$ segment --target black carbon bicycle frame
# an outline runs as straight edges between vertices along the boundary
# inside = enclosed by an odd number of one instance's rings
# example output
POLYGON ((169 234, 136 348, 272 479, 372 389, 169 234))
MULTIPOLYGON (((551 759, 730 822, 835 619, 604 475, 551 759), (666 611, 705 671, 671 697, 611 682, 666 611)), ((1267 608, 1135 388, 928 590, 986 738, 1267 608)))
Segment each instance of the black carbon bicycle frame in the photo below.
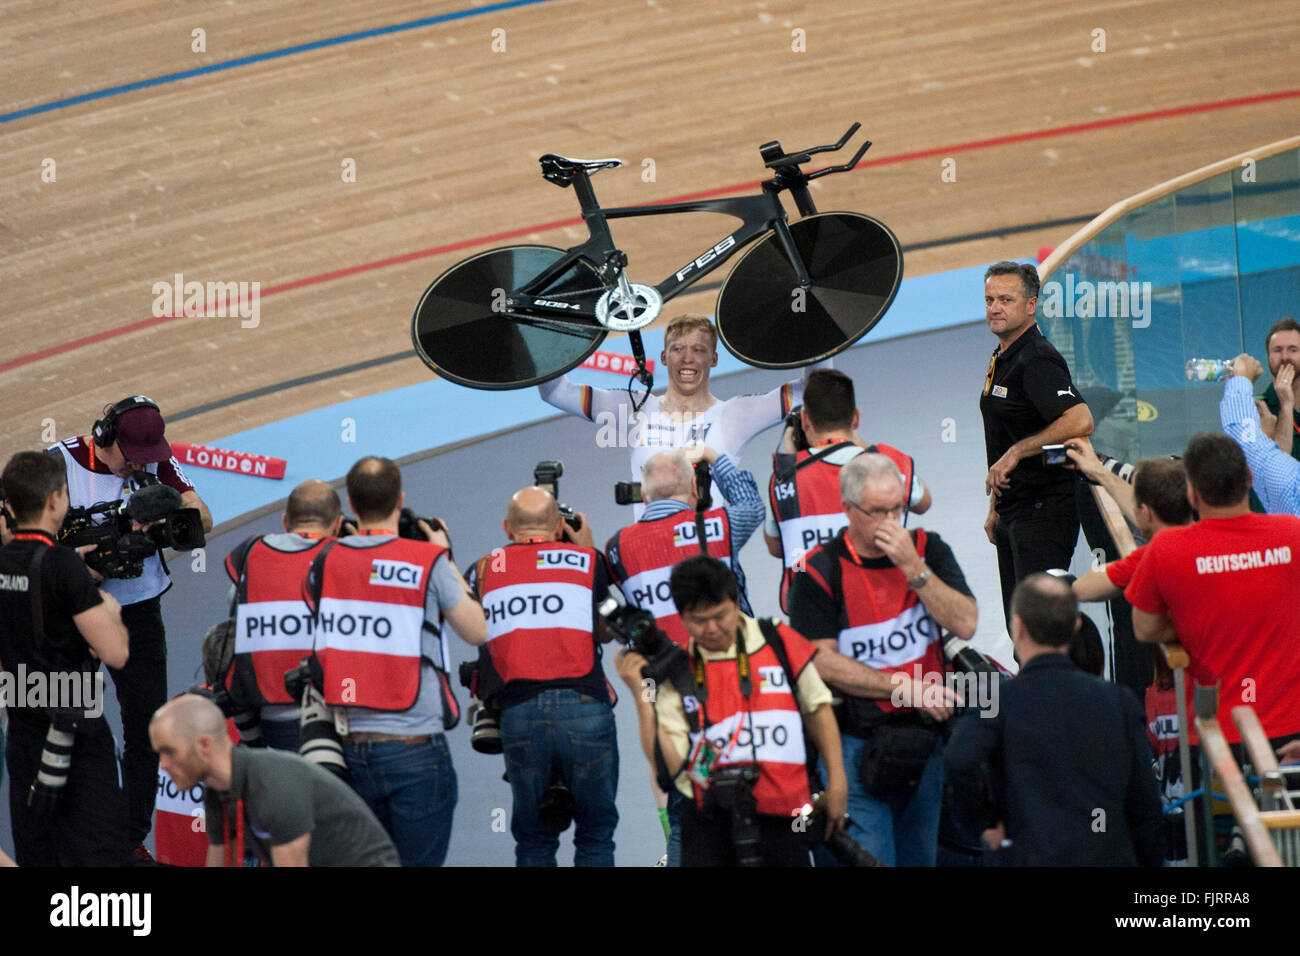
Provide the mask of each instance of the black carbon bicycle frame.
MULTIPOLYGON (((550 322, 580 315, 589 318, 595 314, 587 309, 568 309, 539 304, 535 290, 540 290, 566 272, 575 261, 581 260, 599 273, 608 254, 617 251, 606 220, 696 212, 712 212, 731 216, 743 222, 739 228, 655 286, 662 300, 666 302, 727 261, 738 251, 770 229, 774 230, 777 240, 794 268, 799 285, 806 288, 812 283, 788 229, 786 213, 778 195, 784 189, 790 189, 801 214, 810 215, 817 211, 805 183, 784 181, 784 177, 762 183, 762 193, 743 197, 641 206, 601 208, 595 196, 588 173, 579 171, 572 182, 590 238, 580 246, 571 247, 562 258, 525 285, 509 292, 508 303, 512 312, 524 310, 550 322)), ((611 280, 606 287, 615 287, 611 280)))

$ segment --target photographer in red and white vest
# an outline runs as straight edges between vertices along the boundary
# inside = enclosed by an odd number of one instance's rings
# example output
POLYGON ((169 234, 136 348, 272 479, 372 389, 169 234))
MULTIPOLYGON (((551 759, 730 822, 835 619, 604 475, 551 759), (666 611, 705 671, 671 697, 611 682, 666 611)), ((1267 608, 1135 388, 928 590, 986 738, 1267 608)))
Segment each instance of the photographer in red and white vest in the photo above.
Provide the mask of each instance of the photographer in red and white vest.
POLYGON ((269 748, 298 752, 300 708, 285 688, 285 671, 295 668, 314 645, 310 617, 302 596, 302 584, 316 556, 339 532, 343 515, 337 492, 328 483, 312 479, 299 484, 289 496, 282 518, 284 532, 249 538, 232 550, 225 560, 225 569, 232 582, 231 602, 235 609, 236 631, 233 664, 227 683, 232 696, 241 707, 259 710, 262 739, 269 748))
POLYGON ((912 457, 886 444, 868 444, 856 434, 860 419, 852 378, 836 369, 818 369, 808 372, 799 422, 805 441, 797 444, 792 423, 784 429, 781 446, 774 455, 774 470, 769 486, 770 512, 763 531, 769 553, 783 560, 785 568, 781 590, 781 608, 788 611, 787 600, 794 569, 812 549, 829 541, 847 523, 839 493, 839 469, 865 451, 883 453, 898 466, 904 488, 904 509, 899 522, 905 527, 909 513, 924 514, 933 503, 927 486, 915 473, 912 457))
POLYGON ((809 866, 812 834, 800 822, 811 797, 803 731, 827 757, 828 783, 814 823, 827 836, 844 825, 847 787, 830 693, 812 662, 821 652, 792 629, 774 621, 760 621, 740 612, 735 575, 715 558, 698 555, 676 565, 670 579, 673 599, 691 638, 681 670, 673 675, 655 675, 652 695, 645 693, 647 661, 642 655, 624 650, 617 656, 619 674, 634 693, 643 750, 665 786, 675 786, 685 798, 682 813, 682 865, 686 867, 751 865, 809 866))
POLYGON ((404 866, 440 866, 446 857, 457 794, 457 779, 444 733, 458 722, 458 712, 448 679, 447 624, 471 646, 487 639, 484 616, 452 560, 447 534, 421 519, 417 525, 425 541, 397 536, 405 498, 397 465, 387 458, 365 457, 351 466, 346 481, 349 506, 357 516, 358 533, 340 538, 314 562, 308 578, 308 591, 319 596, 313 623, 326 703, 341 711, 348 728, 341 741, 352 785, 390 834, 404 866))
MULTIPOLYGON (((696 515, 700 501, 692 461, 706 461, 728 504, 707 510, 701 516, 707 553, 730 567, 737 576, 739 606, 744 613, 752 614, 745 590, 745 578, 738 561, 741 548, 761 523, 765 512, 755 477, 709 446, 697 446, 678 451, 663 451, 646 460, 641 473, 642 500, 647 506, 637 522, 619 531, 605 547, 612 571, 628 603, 654 613, 658 628, 684 649, 690 638, 671 598, 668 580, 673 567, 682 560, 701 553, 696 515)), ((681 796, 660 790, 652 772, 652 790, 667 842, 666 866, 680 866, 681 796)))
MULTIPOLYGON (((137 577, 102 579, 93 569, 91 573, 122 606, 122 620, 129 634, 129 658, 124 668, 109 668, 121 707, 123 730, 122 774, 128 804, 128 837, 137 857, 148 863, 149 855, 143 844, 150 831, 156 795, 158 759, 149 742, 148 727, 153 713, 167 701, 166 639, 159 598, 171 587, 167 570, 160 553, 144 559, 143 573, 137 577)), ((103 502, 127 501, 138 486, 132 475, 145 471, 181 494, 181 507, 198 508, 205 533, 212 529, 212 516, 181 469, 164 434, 166 425, 156 402, 136 394, 105 408, 102 417, 94 423, 89 437, 72 437, 50 447, 65 460, 70 508, 88 507, 103 502)))
POLYGON ((510 544, 478 559, 470 576, 487 618, 487 655, 480 655, 479 667, 496 671, 490 682, 504 686, 492 694, 500 712, 500 732, 513 799, 511 822, 518 866, 555 866, 559 835, 544 817, 543 806, 553 800, 556 772, 571 795, 576 866, 613 866, 618 760, 612 689, 604 677, 600 645, 609 639, 595 609, 608 595, 609 574, 603 555, 594 550, 592 533, 585 514, 576 514, 576 529, 566 521, 550 491, 528 486, 512 496, 503 525, 510 544))
POLYGON ((789 597, 791 625, 819 646, 818 670, 845 699, 839 716, 844 762, 849 774, 850 835, 887 865, 935 866, 942 793, 942 743, 933 721, 947 721, 957 700, 953 690, 940 682, 944 668, 940 629, 970 640, 977 626, 977 607, 951 550, 934 532, 905 530, 898 520, 904 509, 903 488, 896 465, 883 455, 868 453, 854 459, 840 471, 841 500, 849 525, 832 540, 808 555, 805 572, 795 574, 789 597))

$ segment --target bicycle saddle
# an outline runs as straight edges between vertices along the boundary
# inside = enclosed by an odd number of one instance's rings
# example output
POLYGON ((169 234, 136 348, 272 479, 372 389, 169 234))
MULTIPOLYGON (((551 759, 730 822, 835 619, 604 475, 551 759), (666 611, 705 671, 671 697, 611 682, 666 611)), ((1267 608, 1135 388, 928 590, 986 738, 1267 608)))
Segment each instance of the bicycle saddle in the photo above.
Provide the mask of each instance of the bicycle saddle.
POLYGON ((619 168, 624 162, 619 159, 584 160, 567 158, 556 154, 545 154, 539 159, 544 179, 562 187, 570 185, 578 172, 592 173, 601 169, 619 168))

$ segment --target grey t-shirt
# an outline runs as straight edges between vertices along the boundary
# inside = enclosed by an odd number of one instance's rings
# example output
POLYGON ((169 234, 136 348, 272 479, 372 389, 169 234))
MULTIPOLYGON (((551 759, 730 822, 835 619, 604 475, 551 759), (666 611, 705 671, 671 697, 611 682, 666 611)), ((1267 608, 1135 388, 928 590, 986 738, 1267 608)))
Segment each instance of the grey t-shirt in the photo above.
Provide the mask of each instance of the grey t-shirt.
POLYGON ((309 866, 401 866, 395 846, 372 812, 354 791, 333 774, 292 753, 236 746, 233 750, 231 789, 225 793, 208 786, 205 797, 207 832, 211 846, 225 845, 225 830, 233 830, 237 799, 244 802, 245 842, 264 863, 271 864, 271 847, 284 845, 310 832, 309 866))

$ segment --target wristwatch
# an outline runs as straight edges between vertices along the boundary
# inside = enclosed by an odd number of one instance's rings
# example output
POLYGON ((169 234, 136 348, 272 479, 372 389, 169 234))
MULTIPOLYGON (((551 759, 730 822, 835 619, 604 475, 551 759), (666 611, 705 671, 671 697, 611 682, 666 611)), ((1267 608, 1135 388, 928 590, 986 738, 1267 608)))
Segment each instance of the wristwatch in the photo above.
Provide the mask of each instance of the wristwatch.
POLYGON ((931 576, 931 571, 928 567, 924 567, 922 571, 915 576, 908 579, 909 586, 913 590, 918 590, 926 584, 931 576))

